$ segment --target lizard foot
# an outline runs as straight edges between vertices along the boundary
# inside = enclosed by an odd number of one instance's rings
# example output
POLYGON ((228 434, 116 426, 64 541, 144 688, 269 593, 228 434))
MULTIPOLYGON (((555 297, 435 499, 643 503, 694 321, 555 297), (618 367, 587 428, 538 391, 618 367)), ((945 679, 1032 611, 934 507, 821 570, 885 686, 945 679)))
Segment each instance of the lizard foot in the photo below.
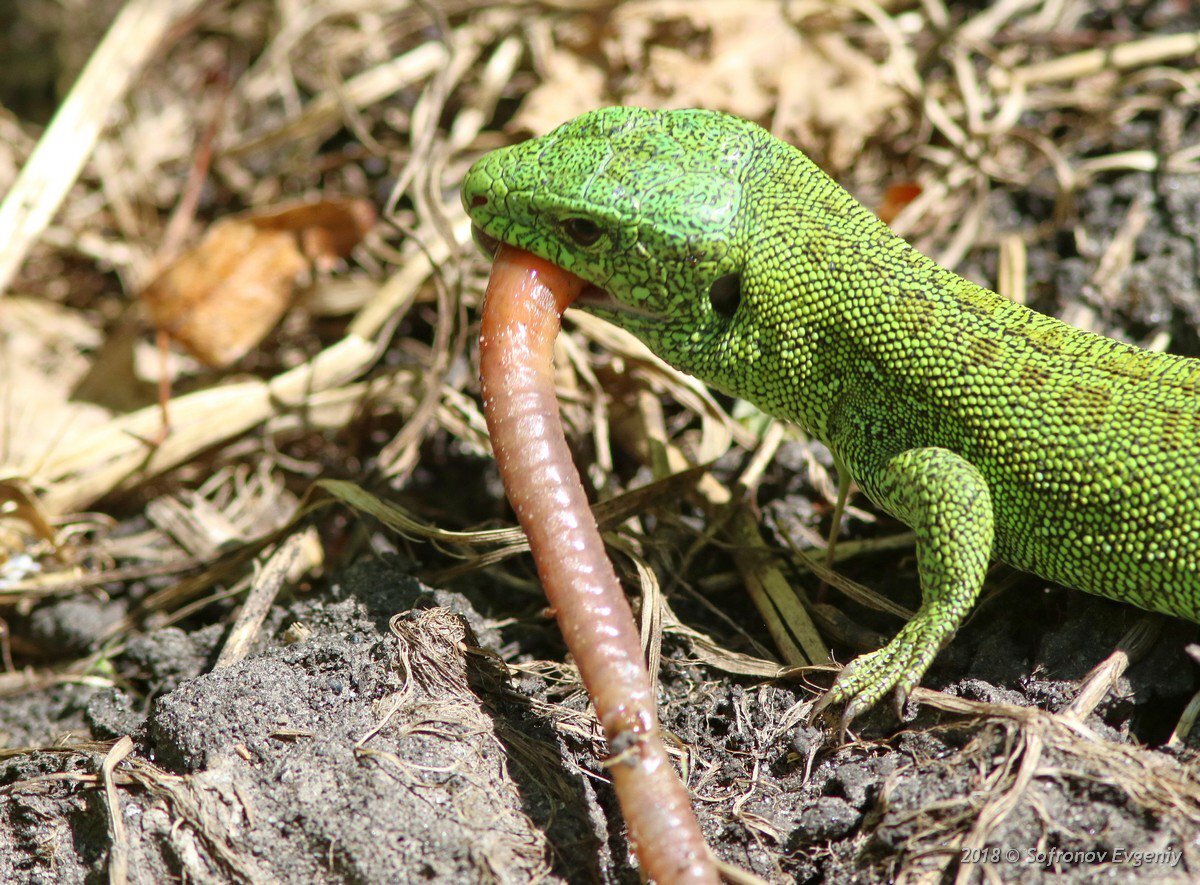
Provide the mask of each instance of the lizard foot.
POLYGON ((815 706, 812 713, 814 717, 830 706, 846 702, 840 723, 843 731, 860 714, 873 706, 891 690, 895 690, 897 709, 901 710, 909 692, 918 684, 942 645, 948 631, 933 619, 922 619, 919 615, 903 627, 894 639, 882 648, 860 656, 843 668, 831 687, 815 706))

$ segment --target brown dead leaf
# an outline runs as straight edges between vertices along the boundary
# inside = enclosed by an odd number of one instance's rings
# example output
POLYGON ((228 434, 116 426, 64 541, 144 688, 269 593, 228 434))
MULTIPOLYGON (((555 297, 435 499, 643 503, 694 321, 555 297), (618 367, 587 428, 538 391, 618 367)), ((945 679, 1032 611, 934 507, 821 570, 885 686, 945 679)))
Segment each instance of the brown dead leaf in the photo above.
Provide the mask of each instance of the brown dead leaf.
POLYGON ((877 216, 889 225, 903 209, 920 195, 922 191, 921 186, 914 182, 901 182, 889 186, 886 190, 876 212, 877 216))
POLYGON ((654 108, 700 107, 728 112, 766 125, 775 135, 807 149, 837 173, 850 167, 860 156, 865 143, 893 123, 907 97, 898 84, 901 64, 876 29, 847 27, 862 19, 855 10, 835 4, 785 4, 775 0, 629 0, 615 6, 599 37, 586 15, 530 22, 530 48, 540 81, 527 95, 508 129, 540 134, 589 109, 613 103, 654 108))
POLYGON ((886 129, 908 100, 886 63, 880 63, 851 43, 837 27, 827 31, 808 34, 801 47, 788 61, 779 78, 779 93, 772 129, 775 134, 795 144, 820 152, 823 161, 836 173, 853 167, 859 160, 866 144, 886 129))
POLYGON ((260 230, 292 231, 299 236, 302 253, 321 270, 328 270, 339 261, 344 260, 375 224, 377 214, 369 202, 359 199, 322 199, 324 200, 292 203, 242 216, 260 230))
POLYGON ((539 134, 545 133, 559 124, 585 111, 601 107, 608 103, 605 99, 605 74, 595 63, 568 49, 561 48, 558 41, 544 32, 545 27, 534 27, 533 32, 536 64, 542 79, 527 94, 509 128, 517 132, 539 134))
POLYGON ((313 265, 324 271, 346 257, 375 222, 375 212, 367 201, 346 199, 286 204, 267 210, 224 219, 214 224, 199 244, 168 266, 141 294, 155 326, 172 337, 208 366, 220 368, 230 365, 261 341, 290 305, 297 279, 313 265))
MULTIPOLYGON (((623 4, 614 11, 605 51, 614 76, 624 76, 623 104, 653 107, 699 107, 722 110, 769 125, 775 135, 812 150, 839 169, 851 164, 862 148, 864 142, 881 128, 903 96, 885 70, 885 66, 848 42, 843 15, 810 16, 798 23, 787 18, 787 5, 771 0, 640 0, 623 4)), ((561 113, 556 123, 579 111, 561 113)))
POLYGON ((163 271, 141 294, 155 326, 172 337, 210 367, 229 366, 256 345, 276 323, 290 304, 297 277, 308 267, 292 231, 262 230, 249 221, 232 218, 215 223, 199 244, 163 271))
POLYGON ((777 100, 780 79, 801 55, 802 45, 798 32, 782 17, 782 4, 768 0, 744 0, 735 4, 722 0, 648 0, 623 4, 614 12, 612 23, 613 37, 606 50, 614 62, 634 72, 635 77, 626 102, 656 108, 669 96, 670 106, 721 109, 757 121, 768 118, 777 100))

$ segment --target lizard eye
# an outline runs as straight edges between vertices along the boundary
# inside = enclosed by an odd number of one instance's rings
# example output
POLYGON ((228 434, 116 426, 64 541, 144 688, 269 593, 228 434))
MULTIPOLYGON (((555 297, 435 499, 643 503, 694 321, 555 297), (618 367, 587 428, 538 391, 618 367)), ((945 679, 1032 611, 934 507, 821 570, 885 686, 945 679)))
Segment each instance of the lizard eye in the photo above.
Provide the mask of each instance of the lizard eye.
POLYGON ((742 294, 740 273, 733 272, 717 278, 710 286, 709 295, 710 302, 715 312, 720 316, 726 319, 732 319, 740 304, 742 294))
POLYGON ((581 217, 572 217, 564 220, 563 225, 565 232, 578 244, 585 247, 593 245, 601 238, 603 231, 601 227, 589 219, 581 217))

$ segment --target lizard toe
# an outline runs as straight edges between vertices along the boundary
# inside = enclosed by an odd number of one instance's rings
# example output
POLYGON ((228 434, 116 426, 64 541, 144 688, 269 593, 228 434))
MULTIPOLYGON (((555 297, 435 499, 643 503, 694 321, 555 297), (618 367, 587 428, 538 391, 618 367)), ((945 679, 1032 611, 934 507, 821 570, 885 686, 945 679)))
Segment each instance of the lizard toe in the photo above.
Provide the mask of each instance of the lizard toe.
POLYGON ((895 691, 897 708, 901 711, 911 690, 917 686, 942 644, 941 630, 924 630, 917 619, 913 619, 894 639, 881 649, 860 656, 843 669, 831 687, 814 707, 814 715, 832 705, 840 703, 846 704, 842 719, 846 725, 860 714, 873 706, 890 691, 895 691))

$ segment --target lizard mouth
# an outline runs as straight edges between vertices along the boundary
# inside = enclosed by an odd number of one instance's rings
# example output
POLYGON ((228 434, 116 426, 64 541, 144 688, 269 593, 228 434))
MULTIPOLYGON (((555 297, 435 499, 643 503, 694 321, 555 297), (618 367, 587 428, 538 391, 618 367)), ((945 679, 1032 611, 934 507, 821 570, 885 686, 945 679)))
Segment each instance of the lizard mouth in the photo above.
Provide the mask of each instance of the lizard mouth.
POLYGON ((490 257, 494 258, 495 254, 501 245, 501 241, 484 232, 479 226, 473 223, 471 227, 472 238, 478 247, 486 254, 490 257))
MULTIPOLYGON (((611 315, 621 313, 643 314, 644 312, 624 304, 616 299, 606 289, 586 281, 585 286, 580 294, 571 305, 585 310, 593 310, 598 313, 611 315)), ((485 232, 477 225, 472 224, 472 237, 476 244, 489 256, 493 256, 503 242, 485 232)))

